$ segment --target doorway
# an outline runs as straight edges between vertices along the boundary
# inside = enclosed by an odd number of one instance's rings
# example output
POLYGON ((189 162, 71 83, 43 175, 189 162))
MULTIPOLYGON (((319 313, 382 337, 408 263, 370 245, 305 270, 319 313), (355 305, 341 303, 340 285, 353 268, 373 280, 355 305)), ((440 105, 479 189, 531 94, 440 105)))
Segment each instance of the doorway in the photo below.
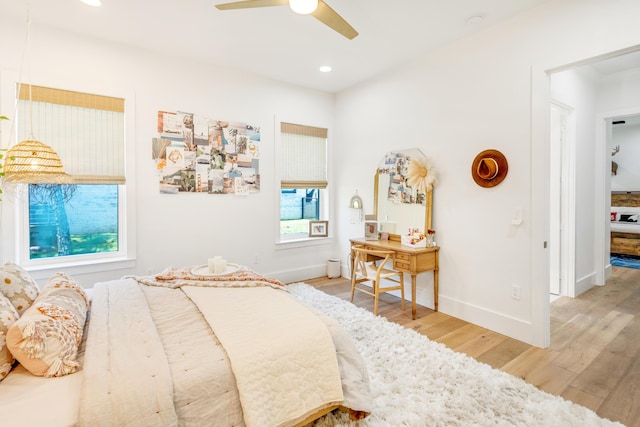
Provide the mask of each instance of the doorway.
MULTIPOLYGON (((610 208, 610 151, 607 146, 605 118, 628 114, 630 108, 640 112, 640 99, 637 95, 640 90, 640 44, 598 57, 557 67, 547 67, 531 66, 532 100, 532 129, 531 166, 533 171, 537 171, 539 179, 532 180, 532 238, 531 245, 532 317, 533 332, 532 343, 543 348, 550 345, 551 330, 550 317, 550 280, 552 276, 550 257, 550 225, 553 221, 560 222, 559 215, 552 218, 550 190, 557 178, 550 170, 550 131, 549 126, 551 102, 555 98, 551 89, 552 80, 564 71, 575 70, 589 65, 600 68, 604 74, 623 76, 618 89, 604 106, 592 107, 586 111, 580 108, 574 108, 576 119, 587 117, 591 127, 587 133, 576 123, 576 187, 575 216, 568 222, 575 221, 575 261, 573 266, 567 264, 567 271, 575 271, 576 294, 580 294, 577 285, 591 282, 603 284, 611 271, 609 249, 610 245, 609 226, 605 216, 610 208), (590 193, 591 201, 585 205, 580 204, 585 189, 590 193), (625 84, 632 82, 638 86, 634 90, 624 90, 625 84), (588 147, 583 144, 585 137, 595 139, 588 147), (585 187, 583 180, 590 182, 590 186, 585 187), (589 274, 582 273, 588 268, 589 274), (579 229, 577 219, 581 221, 579 229), (587 156, 586 160, 580 156, 587 156)), ((559 268, 560 262, 556 257, 556 276, 560 276, 559 268)))
POLYGON ((550 112, 550 174, 552 178, 550 189, 550 209, 551 217, 556 219, 550 222, 550 292, 552 300, 559 296, 575 296, 574 282, 575 248, 575 222, 570 220, 575 216, 575 138, 573 109, 557 100, 552 100, 550 112))

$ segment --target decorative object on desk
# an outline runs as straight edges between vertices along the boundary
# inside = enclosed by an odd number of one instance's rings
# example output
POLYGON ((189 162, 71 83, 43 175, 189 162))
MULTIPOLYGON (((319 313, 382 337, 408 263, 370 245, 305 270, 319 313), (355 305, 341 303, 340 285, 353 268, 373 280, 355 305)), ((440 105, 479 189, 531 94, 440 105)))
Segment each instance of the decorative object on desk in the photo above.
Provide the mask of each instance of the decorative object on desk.
POLYGON ((473 161, 471 168, 471 174, 475 182, 481 187, 488 188, 496 186, 502 182, 507 175, 508 171, 508 163, 506 158, 500 151, 492 149, 485 150, 478 154, 473 161))
POLYGON ((365 240, 378 240, 379 238, 378 227, 378 222, 369 220, 365 222, 365 240))
POLYGON ((389 238, 389 233, 385 231, 386 232, 381 232, 380 235, 380 240, 388 240, 389 238))
POLYGON ((309 221, 309 237, 328 237, 328 221, 324 220, 316 221, 311 220, 313 221, 309 221))
POLYGON ((426 236, 416 228, 409 230, 408 234, 401 236, 401 244, 407 246, 418 248, 423 248, 428 246, 426 236))
POLYGON ((435 237, 435 230, 429 229, 427 231, 425 239, 426 239, 426 246, 429 247, 434 247, 436 246, 435 237))

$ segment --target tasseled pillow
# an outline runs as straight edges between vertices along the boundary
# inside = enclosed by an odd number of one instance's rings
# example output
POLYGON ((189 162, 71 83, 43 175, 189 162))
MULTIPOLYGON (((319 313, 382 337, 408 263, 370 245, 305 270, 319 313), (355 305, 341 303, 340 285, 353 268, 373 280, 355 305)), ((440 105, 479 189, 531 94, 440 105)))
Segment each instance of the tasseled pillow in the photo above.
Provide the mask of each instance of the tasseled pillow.
POLYGON ((58 273, 51 277, 30 308, 23 314, 21 318, 10 327, 7 336, 7 346, 15 358, 28 370, 35 375, 49 377, 58 377, 76 372, 80 368, 76 358, 81 339, 89 305, 86 293, 73 279, 63 273, 58 273))

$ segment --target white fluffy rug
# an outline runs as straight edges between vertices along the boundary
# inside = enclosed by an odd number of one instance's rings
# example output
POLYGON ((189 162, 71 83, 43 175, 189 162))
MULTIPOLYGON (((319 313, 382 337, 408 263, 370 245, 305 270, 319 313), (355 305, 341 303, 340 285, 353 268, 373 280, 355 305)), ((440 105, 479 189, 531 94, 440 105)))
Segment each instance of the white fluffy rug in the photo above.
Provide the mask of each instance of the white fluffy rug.
POLYGON ((516 377, 495 369, 433 341, 414 331, 390 322, 350 303, 324 293, 305 283, 288 285, 289 290, 307 303, 337 320, 354 339, 368 366, 374 400, 372 414, 363 421, 351 422, 346 414, 336 411, 315 422, 313 427, 336 426, 372 427, 427 426, 539 426, 550 427, 621 426, 621 424, 602 419, 589 409, 544 392, 516 377))

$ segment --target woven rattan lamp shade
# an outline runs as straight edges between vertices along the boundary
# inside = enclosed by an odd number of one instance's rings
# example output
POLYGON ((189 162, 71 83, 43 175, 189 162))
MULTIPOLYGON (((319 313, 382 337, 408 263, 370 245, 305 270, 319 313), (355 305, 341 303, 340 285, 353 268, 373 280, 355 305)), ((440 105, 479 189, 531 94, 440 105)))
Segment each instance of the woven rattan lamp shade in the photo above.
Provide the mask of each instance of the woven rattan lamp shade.
POLYGON ((4 168, 5 175, 2 180, 11 183, 42 184, 69 184, 73 183, 71 176, 67 175, 64 170, 62 163, 56 152, 49 146, 41 142, 34 140, 24 140, 9 149, 7 153, 4 168))

